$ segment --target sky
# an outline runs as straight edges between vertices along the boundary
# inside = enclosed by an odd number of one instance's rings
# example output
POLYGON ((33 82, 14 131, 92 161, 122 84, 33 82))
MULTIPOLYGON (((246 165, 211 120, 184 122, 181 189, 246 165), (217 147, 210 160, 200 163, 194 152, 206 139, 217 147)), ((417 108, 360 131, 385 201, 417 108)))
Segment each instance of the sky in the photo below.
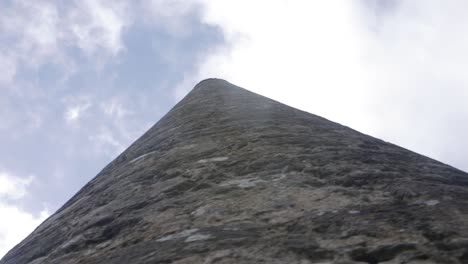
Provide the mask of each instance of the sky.
POLYGON ((315 1, 305 0, 128 0, 38 0, 34 1, 0 0, 0 257, 29 234, 33 229, 62 205, 105 166, 156 122, 203 78, 216 77, 308 112, 315 114, 438 160, 468 172, 468 102, 468 17, 466 13, 468 2, 461 0, 340 0, 315 1))

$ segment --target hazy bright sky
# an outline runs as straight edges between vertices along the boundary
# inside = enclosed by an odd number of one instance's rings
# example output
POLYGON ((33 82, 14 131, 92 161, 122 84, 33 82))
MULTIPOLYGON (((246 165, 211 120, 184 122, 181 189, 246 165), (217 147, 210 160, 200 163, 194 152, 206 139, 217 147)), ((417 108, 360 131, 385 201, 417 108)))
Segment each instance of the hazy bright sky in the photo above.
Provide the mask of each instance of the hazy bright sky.
POLYGON ((217 77, 298 108, 321 116, 436 159, 466 171, 468 167, 468 72, 468 2, 461 0, 340 0, 313 1, 307 0, 89 0, 38 0, 30 1, 0 0, 0 257, 58 208, 115 157, 159 119, 200 80, 209 77, 217 77))

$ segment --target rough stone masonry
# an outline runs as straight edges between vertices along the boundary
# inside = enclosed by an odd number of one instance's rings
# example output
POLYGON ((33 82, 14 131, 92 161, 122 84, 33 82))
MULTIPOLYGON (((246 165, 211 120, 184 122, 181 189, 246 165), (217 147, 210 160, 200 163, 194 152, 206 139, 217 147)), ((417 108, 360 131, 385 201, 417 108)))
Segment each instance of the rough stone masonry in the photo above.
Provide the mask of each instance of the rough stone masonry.
POLYGON ((179 264, 206 263, 293 263, 297 264, 328 263, 409 264, 436 263, 459 264, 468 263, 468 175, 460 170, 314 115, 298 110, 248 91, 222 80, 209 79, 201 82, 161 120, 105 168, 61 208, 1 260, 1 264, 45 264, 175 263, 179 264))

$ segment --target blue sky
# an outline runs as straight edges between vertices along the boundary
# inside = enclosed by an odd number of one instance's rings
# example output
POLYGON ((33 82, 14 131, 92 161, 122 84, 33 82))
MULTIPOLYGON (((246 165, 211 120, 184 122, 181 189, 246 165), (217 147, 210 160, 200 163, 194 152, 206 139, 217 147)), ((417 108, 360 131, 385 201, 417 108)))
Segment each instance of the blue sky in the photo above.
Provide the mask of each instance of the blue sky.
POLYGON ((290 1, 165 0, 113 1, 94 0, 56 1, 49 0, 27 1, 0 0, 0 174, 0 256, 17 243, 45 218, 57 209, 107 164, 158 120, 200 80, 210 77, 218 77, 306 111, 316 114, 439 160, 464 170, 468 170, 466 150, 468 146, 468 75, 464 72, 468 65, 468 18, 463 12, 468 6, 464 1, 397 0, 313 1, 300 0, 290 1))

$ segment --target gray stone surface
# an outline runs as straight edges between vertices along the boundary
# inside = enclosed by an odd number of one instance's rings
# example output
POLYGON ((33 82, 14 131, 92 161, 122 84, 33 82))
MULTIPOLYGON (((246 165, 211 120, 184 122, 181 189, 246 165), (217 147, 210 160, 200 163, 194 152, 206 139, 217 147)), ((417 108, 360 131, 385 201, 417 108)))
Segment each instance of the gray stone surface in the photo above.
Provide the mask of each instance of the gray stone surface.
POLYGON ((60 209, 2 259, 0 264, 47 263, 55 264, 140 263, 285 263, 307 264, 316 263, 409 263, 468 263, 468 174, 431 159, 366 135, 319 117, 287 106, 247 91, 221 80, 210 79, 202 82, 152 128, 105 168, 60 209))

